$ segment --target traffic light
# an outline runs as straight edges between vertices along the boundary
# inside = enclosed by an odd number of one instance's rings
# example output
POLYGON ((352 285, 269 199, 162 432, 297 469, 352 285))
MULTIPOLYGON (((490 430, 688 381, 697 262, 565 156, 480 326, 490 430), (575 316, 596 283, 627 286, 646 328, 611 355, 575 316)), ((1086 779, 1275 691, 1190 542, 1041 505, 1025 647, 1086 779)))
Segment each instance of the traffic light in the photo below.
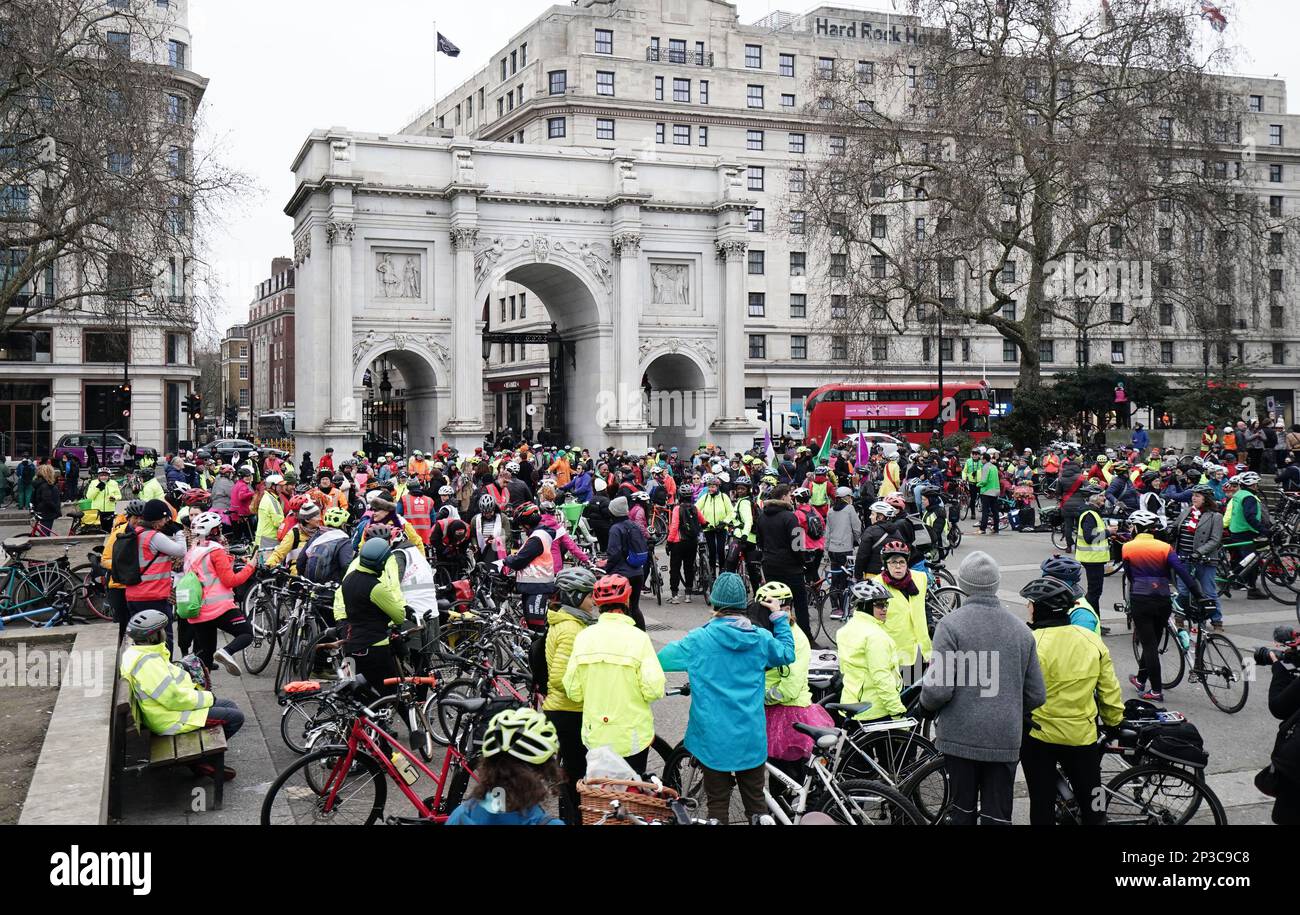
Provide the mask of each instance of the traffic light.
POLYGON ((765 400, 760 402, 757 408, 757 415, 759 420, 767 420, 767 402, 765 400))
POLYGON ((117 388, 117 392, 118 406, 122 417, 129 418, 131 414, 131 385, 128 383, 124 383, 117 388))
POLYGON ((225 419, 227 423, 235 423, 238 419, 238 407, 234 404, 230 404, 226 407, 225 414, 225 419))
POLYGON ((196 394, 189 394, 182 405, 182 411, 191 415, 192 419, 196 422, 202 420, 201 396, 196 394))

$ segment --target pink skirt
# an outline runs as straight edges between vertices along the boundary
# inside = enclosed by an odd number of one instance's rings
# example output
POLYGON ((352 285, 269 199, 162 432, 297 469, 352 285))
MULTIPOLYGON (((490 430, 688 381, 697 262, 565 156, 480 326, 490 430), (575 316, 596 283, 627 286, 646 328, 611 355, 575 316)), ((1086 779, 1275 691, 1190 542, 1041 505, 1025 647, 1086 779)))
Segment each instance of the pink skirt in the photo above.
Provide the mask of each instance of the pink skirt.
POLYGON ((819 705, 813 704, 806 707, 774 705, 766 706, 766 716, 769 757, 784 761, 796 761, 806 759, 811 755, 813 747, 812 738, 794 729, 792 724, 799 722, 818 727, 834 728, 834 722, 824 708, 819 705))

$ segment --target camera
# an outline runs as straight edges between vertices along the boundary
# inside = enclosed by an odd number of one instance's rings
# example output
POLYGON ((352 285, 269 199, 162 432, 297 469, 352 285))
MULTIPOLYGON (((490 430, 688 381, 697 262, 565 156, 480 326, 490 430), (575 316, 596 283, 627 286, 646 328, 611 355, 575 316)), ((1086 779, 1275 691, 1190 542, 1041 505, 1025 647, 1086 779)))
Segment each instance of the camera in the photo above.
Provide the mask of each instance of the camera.
POLYGON ((1254 658, 1256 665, 1263 666, 1271 666, 1270 652, 1276 653, 1279 660, 1294 666, 1300 666, 1300 630, 1288 626, 1276 627, 1273 634, 1273 640, 1279 644, 1275 646, 1260 646, 1255 649, 1254 658))

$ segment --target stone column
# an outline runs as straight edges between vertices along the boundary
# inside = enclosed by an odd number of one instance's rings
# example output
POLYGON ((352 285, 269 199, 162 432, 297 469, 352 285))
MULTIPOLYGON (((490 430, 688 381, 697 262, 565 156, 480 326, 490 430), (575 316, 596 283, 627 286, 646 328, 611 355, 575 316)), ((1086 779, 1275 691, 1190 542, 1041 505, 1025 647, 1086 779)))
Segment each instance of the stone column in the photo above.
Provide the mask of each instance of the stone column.
POLYGON ((352 244, 355 233, 355 224, 350 221, 331 221, 326 228, 330 257, 330 270, 329 391, 328 427, 352 431, 359 427, 360 417, 358 406, 353 400, 351 373, 353 340, 352 321, 352 244))
POLYGON ((453 331, 452 376, 448 381, 452 395, 451 418, 441 431, 458 450, 471 452, 475 446, 481 445, 486 431, 483 420, 482 375, 481 349, 476 332, 480 320, 481 304, 475 302, 476 286, 474 258, 478 237, 478 227, 463 224, 452 227, 450 233, 453 255, 453 331))
POLYGON ((721 316, 718 378, 720 415, 711 425, 711 435, 731 451, 748 449, 752 444, 754 425, 745 418, 744 384, 745 380, 744 355, 746 308, 746 255, 748 244, 746 240, 732 237, 717 240, 718 259, 723 260, 725 289, 721 316))
POLYGON ((618 263, 618 278, 617 297, 613 304, 613 367, 612 380, 616 389, 617 419, 606 427, 609 443, 620 448, 642 450, 647 447, 652 430, 647 424, 642 403, 639 358, 641 314, 640 250, 642 238, 638 231, 622 231, 612 235, 611 246, 618 263))

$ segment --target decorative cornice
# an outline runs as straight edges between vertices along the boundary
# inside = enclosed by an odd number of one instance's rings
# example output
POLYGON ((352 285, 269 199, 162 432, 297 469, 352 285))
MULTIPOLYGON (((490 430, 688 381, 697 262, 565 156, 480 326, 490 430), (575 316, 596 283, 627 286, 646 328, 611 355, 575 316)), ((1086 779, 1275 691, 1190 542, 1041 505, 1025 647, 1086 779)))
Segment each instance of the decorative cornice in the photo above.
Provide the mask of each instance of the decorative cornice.
POLYGON ((295 239, 294 262, 295 267, 300 267, 311 255, 311 232, 310 227, 305 230, 295 239))
POLYGON ((475 228, 465 227, 457 227, 450 230, 451 241, 454 250, 472 252, 477 245, 479 230, 475 228))
POLYGON ((355 232, 355 223, 348 221, 332 221, 327 224, 326 230, 328 243, 332 245, 352 244, 355 232))
POLYGON ((637 256, 640 251, 642 237, 639 233, 626 232, 614 235, 611 240, 612 249, 616 256, 637 256))

